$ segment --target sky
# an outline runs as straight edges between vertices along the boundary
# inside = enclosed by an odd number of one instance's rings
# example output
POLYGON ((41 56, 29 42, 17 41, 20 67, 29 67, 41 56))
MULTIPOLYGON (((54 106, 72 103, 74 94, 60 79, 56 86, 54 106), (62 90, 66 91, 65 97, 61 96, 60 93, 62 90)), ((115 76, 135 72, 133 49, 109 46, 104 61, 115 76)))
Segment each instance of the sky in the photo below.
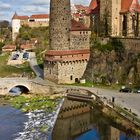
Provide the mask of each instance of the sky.
MULTIPOLYGON (((0 0, 0 20, 7 20, 11 21, 11 19, 14 13, 17 12, 18 15, 27 15, 29 16, 33 14, 48 13, 49 13, 49 8, 50 0, 0 0)), ((89 5, 89 4, 91 0, 71 0, 71 3, 78 4, 89 5)))

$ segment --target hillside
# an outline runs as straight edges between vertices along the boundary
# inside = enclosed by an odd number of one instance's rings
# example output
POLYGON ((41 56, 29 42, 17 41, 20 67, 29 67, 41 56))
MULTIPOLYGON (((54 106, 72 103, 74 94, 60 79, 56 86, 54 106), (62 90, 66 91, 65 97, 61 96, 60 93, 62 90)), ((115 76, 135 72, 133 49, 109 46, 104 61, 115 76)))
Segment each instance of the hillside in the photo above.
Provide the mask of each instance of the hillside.
POLYGON ((38 42, 37 47, 38 48, 42 50, 47 48, 48 47, 48 43, 49 29, 48 27, 37 27, 33 28, 26 26, 22 26, 20 29, 19 34, 16 40, 16 44, 18 45, 28 42, 26 41, 31 41, 33 39, 37 39, 38 42))

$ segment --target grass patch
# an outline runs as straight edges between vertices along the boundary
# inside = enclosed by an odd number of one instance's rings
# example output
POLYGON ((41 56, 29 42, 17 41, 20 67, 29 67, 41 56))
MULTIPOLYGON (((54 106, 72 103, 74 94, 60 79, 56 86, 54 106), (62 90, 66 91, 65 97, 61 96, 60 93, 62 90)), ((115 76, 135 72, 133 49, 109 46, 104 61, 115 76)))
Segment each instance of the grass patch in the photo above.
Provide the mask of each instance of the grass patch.
POLYGON ((84 83, 80 83, 66 84, 68 85, 77 86, 90 87, 96 87, 101 88, 112 89, 116 89, 116 90, 120 89, 121 85, 115 84, 110 85, 99 83, 85 82, 87 83, 82 84, 84 83))

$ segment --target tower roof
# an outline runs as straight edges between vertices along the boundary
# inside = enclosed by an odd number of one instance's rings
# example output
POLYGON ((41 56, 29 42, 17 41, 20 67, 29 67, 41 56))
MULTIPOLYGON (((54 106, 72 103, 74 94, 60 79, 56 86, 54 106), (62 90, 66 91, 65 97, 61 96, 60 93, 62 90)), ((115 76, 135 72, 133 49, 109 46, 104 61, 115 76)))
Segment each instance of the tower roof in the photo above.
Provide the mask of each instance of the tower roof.
POLYGON ((71 31, 88 31, 89 29, 89 28, 85 26, 85 25, 81 23, 76 21, 77 20, 72 19, 71 22, 71 31))
POLYGON ((15 12, 12 18, 13 19, 18 19, 18 16, 16 12, 15 12))

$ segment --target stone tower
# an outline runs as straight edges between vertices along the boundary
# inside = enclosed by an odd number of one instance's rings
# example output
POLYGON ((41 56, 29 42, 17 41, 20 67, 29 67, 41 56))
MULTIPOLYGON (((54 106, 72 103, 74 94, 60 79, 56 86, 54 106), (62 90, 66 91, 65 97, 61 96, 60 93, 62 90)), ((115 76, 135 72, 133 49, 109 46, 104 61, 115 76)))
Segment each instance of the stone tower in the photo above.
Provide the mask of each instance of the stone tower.
POLYGON ((121 29, 120 20, 121 3, 122 0, 92 0, 90 4, 90 8, 92 11, 91 13, 94 15, 93 24, 94 31, 101 36, 119 36, 120 34, 120 27, 121 29))
POLYGON ((100 34, 103 35, 119 36, 120 34, 119 35, 120 31, 120 16, 121 4, 121 0, 100 0, 100 34))
POLYGON ((83 75, 87 65, 89 58, 89 33, 88 29, 84 26, 72 20, 71 19, 70 0, 51 0, 50 11, 50 30, 49 34, 50 38, 50 45, 49 50, 45 53, 44 68, 44 78, 48 80, 52 81, 56 83, 72 83, 79 82, 81 79, 83 75))
POLYGON ((14 16, 12 18, 12 40, 15 41, 17 36, 18 36, 19 30, 21 26, 20 22, 20 18, 19 20, 17 13, 15 12, 14 16))
POLYGON ((53 50, 68 50, 70 45, 70 32, 71 18, 70 1, 71 0, 51 0, 50 9, 50 49, 53 50))

